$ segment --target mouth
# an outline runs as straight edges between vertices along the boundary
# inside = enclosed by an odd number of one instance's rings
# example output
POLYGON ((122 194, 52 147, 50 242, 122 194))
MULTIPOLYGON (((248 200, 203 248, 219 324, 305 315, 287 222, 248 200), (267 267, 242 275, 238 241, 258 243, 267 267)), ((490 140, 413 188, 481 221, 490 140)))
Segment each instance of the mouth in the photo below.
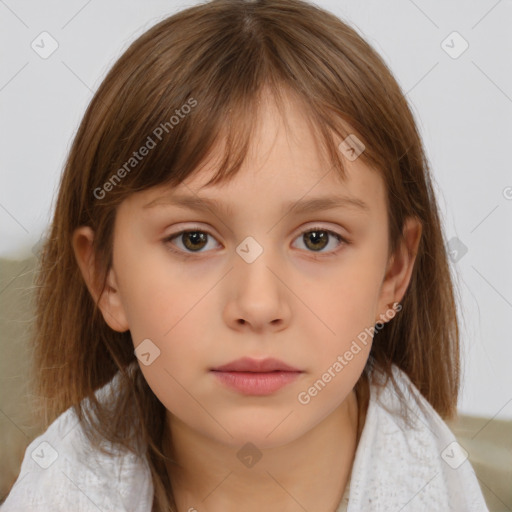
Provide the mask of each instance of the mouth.
POLYGON ((222 384, 243 394, 260 396, 272 394, 295 380, 304 372, 279 360, 271 358, 260 360, 248 358, 242 358, 227 364, 214 368, 210 370, 222 384))
POLYGON ((252 372, 263 373, 276 371, 291 372, 301 372, 301 370, 291 366, 277 359, 273 358, 256 359, 247 357, 243 357, 221 366, 210 369, 213 371, 236 372, 252 372))

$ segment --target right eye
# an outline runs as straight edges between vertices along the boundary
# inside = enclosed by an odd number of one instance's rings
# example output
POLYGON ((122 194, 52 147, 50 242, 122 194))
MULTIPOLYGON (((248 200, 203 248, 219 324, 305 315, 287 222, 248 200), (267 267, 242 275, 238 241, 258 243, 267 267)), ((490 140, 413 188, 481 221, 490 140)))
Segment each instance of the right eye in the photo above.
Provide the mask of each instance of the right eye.
POLYGON ((206 252, 202 250, 207 244, 207 237, 214 237, 209 232, 199 229, 192 228, 192 229, 183 230, 170 235, 163 240, 169 250, 176 253, 193 253, 206 252), (183 246, 178 249, 174 249, 172 242, 175 238, 183 246))

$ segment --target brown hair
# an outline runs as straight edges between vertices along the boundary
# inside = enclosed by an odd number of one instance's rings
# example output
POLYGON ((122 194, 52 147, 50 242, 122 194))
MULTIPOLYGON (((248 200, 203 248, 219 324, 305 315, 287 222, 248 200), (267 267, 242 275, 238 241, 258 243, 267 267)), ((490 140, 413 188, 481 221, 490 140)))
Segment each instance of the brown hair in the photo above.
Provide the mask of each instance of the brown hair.
MULTIPOLYGON (((247 153, 262 91, 269 90, 279 100, 284 91, 299 101, 313 125, 334 168, 343 178, 346 172, 332 133, 343 139, 352 132, 367 146, 359 158, 382 174, 386 186, 388 202, 390 254, 399 246, 405 219, 415 216, 422 224, 422 234, 410 283, 402 302, 402 311, 376 334, 369 361, 392 379, 391 364, 399 366, 444 419, 455 414, 459 382, 459 337, 453 288, 432 180, 418 131, 404 95, 383 60, 354 30, 329 12, 299 0, 216 0, 186 9, 158 23, 129 46, 105 78, 88 107, 72 145, 61 180, 50 231, 42 251, 37 283, 37 333, 34 344, 37 389, 48 425, 61 413, 73 406, 91 440, 103 438, 133 451, 136 445, 145 449, 155 488, 153 511, 176 510, 162 452, 166 410, 148 386, 137 364, 131 373, 126 369, 136 360, 130 332, 118 333, 108 327, 86 286, 73 253, 72 235, 77 226, 88 225, 95 231, 94 248, 99 282, 104 284, 112 259, 112 239, 116 208, 129 194, 163 184, 176 186, 197 169, 223 135, 226 153, 212 184, 230 179, 237 173, 247 153), (121 389, 108 409, 97 401, 93 393, 120 371, 121 389), (141 161, 127 163, 135 152, 150 138, 156 144, 141 161), (126 417, 132 414, 140 423, 133 439, 126 417), (83 398, 90 397, 90 411, 83 406, 83 398)), ((364 372, 356 387, 361 404, 368 400, 368 387, 364 372)))

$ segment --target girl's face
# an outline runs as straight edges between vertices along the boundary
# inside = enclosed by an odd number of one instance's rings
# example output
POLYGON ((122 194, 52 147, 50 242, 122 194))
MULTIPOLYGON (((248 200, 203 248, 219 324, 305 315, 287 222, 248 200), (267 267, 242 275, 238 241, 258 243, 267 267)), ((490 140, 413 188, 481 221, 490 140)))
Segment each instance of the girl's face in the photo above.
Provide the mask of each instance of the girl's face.
POLYGON ((262 124, 243 168, 230 183, 201 188, 215 169, 207 166, 172 190, 160 187, 133 194, 120 205, 115 222, 113 261, 108 280, 110 288, 100 303, 106 322, 116 331, 130 330, 142 371, 150 387, 169 412, 169 418, 209 438, 235 447, 250 442, 261 448, 283 445, 305 434, 341 406, 363 371, 372 344, 367 329, 394 316, 389 306, 403 297, 413 265, 405 256, 388 261, 388 228, 384 182, 378 173, 362 165, 361 159, 345 160, 349 180, 343 182, 321 160, 308 123, 294 103, 287 104, 290 131, 286 131, 276 110, 269 101, 263 108, 262 124), (258 359, 275 358, 299 370, 284 387, 265 393, 229 388, 212 369, 243 357, 258 359), (178 197, 217 202, 206 209, 178 204, 178 197), (326 200, 336 197, 340 203, 326 207, 326 200), (196 234, 178 235, 182 230, 192 230, 196 234))

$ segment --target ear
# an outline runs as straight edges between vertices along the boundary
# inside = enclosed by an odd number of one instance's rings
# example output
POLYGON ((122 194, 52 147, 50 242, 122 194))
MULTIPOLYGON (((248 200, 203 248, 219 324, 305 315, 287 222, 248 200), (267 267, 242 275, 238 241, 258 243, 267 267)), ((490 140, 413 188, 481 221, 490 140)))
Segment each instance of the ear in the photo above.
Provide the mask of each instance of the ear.
POLYGON ((405 294, 410 281, 417 253, 422 231, 422 226, 418 219, 413 217, 410 217, 406 219, 403 231, 403 240, 393 255, 390 257, 381 289, 379 300, 379 310, 380 316, 375 320, 381 322, 385 322, 389 320, 388 315, 383 314, 390 309, 394 303, 399 303, 405 294))
POLYGON ((120 332, 126 332, 129 328, 127 319, 118 288, 115 273, 113 268, 109 269, 105 289, 101 294, 101 287, 95 262, 95 255, 93 249, 94 232, 89 226, 81 226, 74 231, 72 241, 74 253, 82 275, 95 303, 98 302, 98 305, 107 324, 114 330, 120 332))

